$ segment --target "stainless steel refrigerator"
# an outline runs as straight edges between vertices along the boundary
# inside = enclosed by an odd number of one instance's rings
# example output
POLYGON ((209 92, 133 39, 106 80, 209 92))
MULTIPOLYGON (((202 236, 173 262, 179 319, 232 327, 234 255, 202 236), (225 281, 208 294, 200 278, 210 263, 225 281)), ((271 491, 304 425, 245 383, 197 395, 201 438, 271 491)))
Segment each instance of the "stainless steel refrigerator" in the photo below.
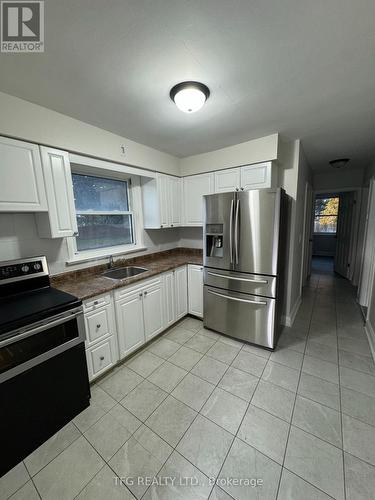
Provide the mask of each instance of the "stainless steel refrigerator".
POLYGON ((286 250, 288 197, 281 188, 275 189, 252 190, 208 195, 204 197, 205 210, 204 231, 204 326, 235 338, 271 349, 275 349, 280 327, 284 282, 285 256, 286 250))

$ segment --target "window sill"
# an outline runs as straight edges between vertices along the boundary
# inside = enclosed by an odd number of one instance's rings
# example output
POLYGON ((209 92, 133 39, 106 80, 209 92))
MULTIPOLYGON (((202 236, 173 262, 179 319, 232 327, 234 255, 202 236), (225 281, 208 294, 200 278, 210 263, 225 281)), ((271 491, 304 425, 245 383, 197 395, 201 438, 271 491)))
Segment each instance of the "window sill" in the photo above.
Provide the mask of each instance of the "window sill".
POLYGON ((86 262, 99 260, 107 258, 111 256, 119 256, 123 255, 130 254, 142 251, 147 250, 147 247, 143 246, 135 246, 125 249, 121 249, 114 247, 110 248, 106 248, 101 251, 96 250, 77 253, 77 254, 66 261, 66 265, 73 265, 78 263, 82 263, 86 262))

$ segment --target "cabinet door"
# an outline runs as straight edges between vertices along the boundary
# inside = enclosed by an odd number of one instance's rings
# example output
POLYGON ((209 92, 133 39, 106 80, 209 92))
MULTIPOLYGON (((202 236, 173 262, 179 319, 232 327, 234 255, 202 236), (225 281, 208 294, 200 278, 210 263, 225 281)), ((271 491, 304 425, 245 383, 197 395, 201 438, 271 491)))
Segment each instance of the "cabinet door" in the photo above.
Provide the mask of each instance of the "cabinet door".
POLYGON ((158 175, 158 196, 159 200, 160 222, 160 227, 170 227, 170 214, 169 191, 169 177, 165 175, 158 175))
POLYGON ((271 188, 271 175, 272 165, 270 161, 265 163, 245 166, 241 167, 241 186, 244 190, 253 189, 267 188, 271 188))
POLYGON ((164 325, 166 329, 173 324, 177 320, 176 313, 176 308, 175 301, 176 303, 175 284, 175 274, 173 270, 169 272, 164 274, 164 325))
POLYGON ((195 265, 188 265, 188 286, 189 308, 189 313, 199 317, 203 317, 203 267, 195 265))
POLYGON ((181 226, 181 217, 182 195, 182 188, 181 179, 177 177, 169 176, 169 203, 170 223, 171 227, 181 226))
POLYGON ((0 137, 0 165, 1 171, 0 194, 0 211, 17 212, 36 212, 47 211, 47 202, 41 162, 40 157, 39 146, 16 140, 0 137))
POLYGON ((124 358, 126 355, 140 347, 145 342, 144 331, 143 313, 142 296, 142 292, 134 292, 125 297, 115 304, 118 329, 118 335, 120 355, 120 359, 124 358))
POLYGON ((215 193, 228 192, 234 191, 241 187, 241 177, 240 179, 241 169, 239 168, 232 168, 234 169, 229 169, 215 172, 215 193))
POLYGON ((42 164, 46 188, 48 207, 48 214, 40 214, 37 218, 39 236, 49 238, 59 238, 71 236, 78 234, 75 211, 73 189, 69 157, 69 153, 55 149, 41 147, 42 164))
POLYGON ((212 194, 214 186, 214 173, 209 173, 207 174, 203 174, 192 176, 184 177, 183 181, 184 187, 184 225, 189 226, 203 226, 203 196, 206 194, 212 194))
POLYGON ((163 290, 162 283, 145 289, 143 293, 143 305, 144 327, 146 340, 150 339, 159 333, 164 329, 164 324, 163 311, 164 307, 163 300, 163 290))
POLYGON ((175 308, 176 312, 176 319, 179 319, 187 314, 188 310, 188 298, 187 275, 187 270, 186 265, 175 270, 174 277, 175 275, 175 290, 176 304, 175 308))

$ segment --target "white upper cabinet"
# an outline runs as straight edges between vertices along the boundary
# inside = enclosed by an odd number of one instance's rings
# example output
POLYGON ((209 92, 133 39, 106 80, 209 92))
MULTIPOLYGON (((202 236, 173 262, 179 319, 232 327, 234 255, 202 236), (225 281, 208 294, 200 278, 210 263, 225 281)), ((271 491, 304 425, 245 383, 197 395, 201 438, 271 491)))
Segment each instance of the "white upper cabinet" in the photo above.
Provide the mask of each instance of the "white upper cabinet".
POLYGON ((228 192, 233 191, 241 187, 241 168, 231 168, 233 169, 228 169, 215 172, 215 193, 228 192))
POLYGON ((142 179, 142 192, 143 204, 144 226, 147 229, 167 228, 181 226, 181 185, 182 181, 180 178, 162 174, 157 174, 157 178, 146 178, 142 179))
POLYGON ((276 187, 275 181, 275 167, 273 167, 271 162, 267 162, 258 164, 245 166, 241 167, 241 189, 247 190, 252 189, 256 189, 276 187))
POLYGON ((0 211, 11 212, 36 212, 47 211, 47 203, 41 163, 39 149, 37 145, 24 142, 3 137, 0 137, 0 169, 1 174, 0 181, 0 211))
POLYGON ((40 236, 44 238, 59 238, 76 235, 78 230, 75 213, 74 200, 69 154, 66 152, 55 149, 45 147, 41 147, 42 164, 48 204, 48 213, 38 214, 37 217, 38 231, 40 236))
POLYGON ((188 226, 203 226, 203 196, 207 194, 212 194, 214 191, 214 173, 206 173, 197 175, 189 176, 183 178, 184 193, 184 220, 183 225, 188 226))
POLYGON ((235 191, 236 190, 245 190, 267 188, 272 188, 277 186, 277 171, 276 166, 271 163, 273 162, 266 162, 257 164, 250 165, 218 171, 215 172, 215 193, 235 191))

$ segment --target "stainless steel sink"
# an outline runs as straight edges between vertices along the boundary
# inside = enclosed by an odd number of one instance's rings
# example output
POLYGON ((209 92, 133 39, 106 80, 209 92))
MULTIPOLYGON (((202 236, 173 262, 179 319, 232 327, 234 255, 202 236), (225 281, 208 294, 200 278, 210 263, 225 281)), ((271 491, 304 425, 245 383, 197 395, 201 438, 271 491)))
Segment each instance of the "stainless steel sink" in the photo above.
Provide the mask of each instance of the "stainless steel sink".
POLYGON ((139 267, 132 266, 128 266, 126 267, 116 268, 105 271, 102 275, 108 278, 119 280, 132 277, 145 272, 149 270, 148 269, 139 267))

